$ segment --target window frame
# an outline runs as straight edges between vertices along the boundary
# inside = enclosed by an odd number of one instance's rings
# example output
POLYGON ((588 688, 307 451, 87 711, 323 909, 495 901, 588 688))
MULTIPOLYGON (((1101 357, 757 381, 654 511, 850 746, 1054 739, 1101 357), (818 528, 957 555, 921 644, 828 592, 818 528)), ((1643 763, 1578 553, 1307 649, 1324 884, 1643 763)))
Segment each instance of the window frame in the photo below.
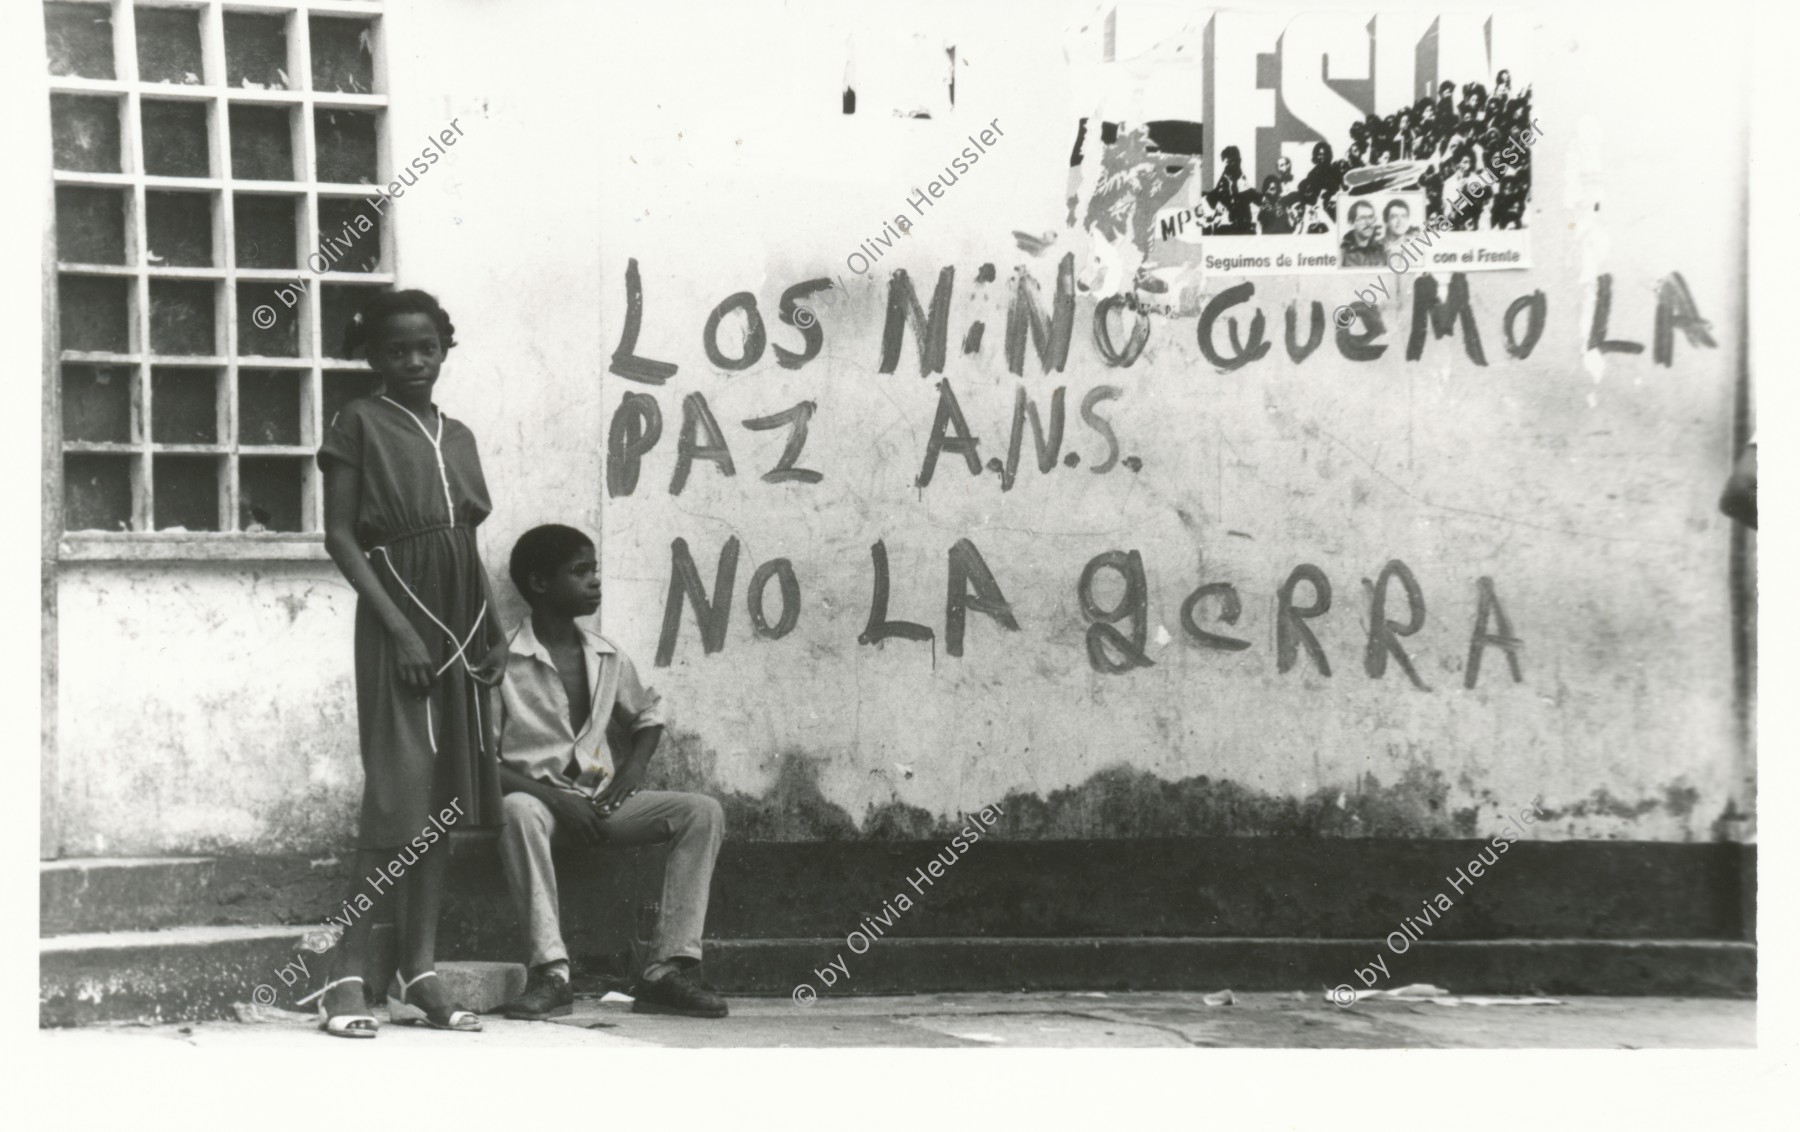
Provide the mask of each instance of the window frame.
POLYGON ((315 454, 323 433, 325 389, 348 371, 367 371, 361 363, 328 355, 322 329, 326 290, 391 286, 395 280, 396 252, 392 200, 382 203, 377 271, 311 271, 306 258, 320 247, 321 200, 376 200, 392 173, 384 7, 378 0, 100 0, 110 14, 115 79, 52 75, 45 41, 46 113, 58 95, 102 96, 120 109, 119 173, 58 170, 51 154, 46 266, 47 312, 45 426, 47 436, 46 517, 60 560, 323 559, 323 489, 315 454), (64 260, 57 246, 57 189, 95 187, 124 195, 124 265, 64 260), (63 391, 67 366, 108 366, 131 373, 128 441, 69 440, 64 434, 63 391), (128 462, 131 498, 129 530, 66 529, 65 461, 82 454, 118 457, 128 462), (178 177, 145 173, 144 101, 187 101, 207 106, 208 177, 178 177), (61 289, 70 278, 115 278, 126 280, 127 349, 121 352, 64 349, 61 289), (212 267, 164 266, 150 262, 147 194, 173 191, 203 194, 211 206, 212 267), (156 530, 155 485, 158 457, 197 456, 217 460, 219 530, 156 530), (163 443, 152 432, 155 372, 171 368, 210 371, 215 377, 216 433, 212 444, 163 443), (214 292, 214 353, 194 356, 157 352, 150 341, 152 284, 166 281, 207 282, 214 292), (136 13, 147 8, 197 12, 203 70, 200 84, 141 81, 136 13), (225 15, 284 16, 289 90, 226 86, 225 15), (254 180, 233 175, 230 112, 234 106, 270 106, 288 111, 294 166, 292 180, 254 180), (356 93, 314 90, 311 24, 314 17, 343 17, 369 22, 372 91, 356 93), (237 198, 272 194, 296 201, 296 269, 240 267, 237 261, 237 198), (260 458, 291 460, 300 466, 300 531, 242 530, 242 461, 260 458), (299 302, 277 316, 297 319, 297 354, 291 357, 240 354, 240 284, 291 285, 298 276, 306 280, 299 302), (361 184, 318 180, 318 111, 355 110, 375 117, 375 181, 361 184), (293 373, 298 395, 298 444, 251 444, 240 437, 240 392, 246 372, 293 373))

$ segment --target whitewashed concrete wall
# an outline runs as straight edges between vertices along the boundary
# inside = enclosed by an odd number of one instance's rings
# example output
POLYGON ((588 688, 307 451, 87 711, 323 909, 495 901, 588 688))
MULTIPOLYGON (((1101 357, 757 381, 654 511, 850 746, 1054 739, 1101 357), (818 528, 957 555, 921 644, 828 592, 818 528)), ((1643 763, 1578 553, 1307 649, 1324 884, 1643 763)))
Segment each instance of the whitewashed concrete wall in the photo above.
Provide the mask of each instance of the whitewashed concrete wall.
MULTIPOLYGON (((1013 233, 1063 233, 1068 159, 1096 10, 930 8, 849 18, 825 6, 639 7, 608 21, 584 5, 390 4, 395 143, 460 116, 467 138, 398 213, 402 282, 437 291, 459 325, 440 403, 476 428, 498 509, 484 542, 498 579, 514 535, 542 520, 604 529, 605 629, 648 669, 674 710, 670 777, 733 798, 741 832, 785 838, 920 831, 940 816, 1014 794, 1025 837, 1205 832, 1444 836, 1488 827, 1498 809, 1542 797, 1551 837, 1707 838, 1742 773, 1733 755, 1726 521, 1716 513, 1743 332, 1745 115, 1743 31, 1724 25, 1648 25, 1621 47, 1602 18, 1555 12, 1539 28, 1532 270, 1468 276, 1487 367, 1472 365, 1459 338, 1427 341, 1420 361, 1404 361, 1412 295, 1384 307, 1386 356, 1352 365, 1330 343, 1296 366, 1280 342, 1287 303, 1346 302, 1351 279, 1260 280, 1238 321, 1261 309, 1274 345, 1267 357, 1221 375, 1199 355, 1195 317, 1153 317, 1150 345, 1130 368, 1106 367, 1092 337, 1093 296, 1079 296, 1066 369, 1046 375, 1029 348, 1023 380, 1007 372, 1002 352, 1011 275, 1024 267, 1049 297, 1060 250, 1022 252, 1013 233), (1028 437, 1015 486, 943 453, 930 486, 916 487, 942 379, 953 389, 986 461, 1005 458, 1016 388, 1041 405, 1061 385, 1078 466, 1038 472, 1028 437), (775 315, 786 287, 841 273, 851 289, 818 300, 822 354, 795 371, 764 359, 735 374, 709 364, 701 335, 713 307, 740 290, 754 294, 772 345, 800 350, 801 335, 775 315), (1106 675, 1090 666, 1076 584, 1087 561, 1110 550, 1139 552, 1147 578, 1147 667, 1106 675), (910 331, 896 373, 878 373, 889 270, 904 268, 926 301, 942 267, 956 269, 944 373, 922 378, 910 331), (1428 616, 1406 647, 1429 691, 1363 671, 1371 581, 1394 558, 1418 577, 1428 616), (676 538, 686 541, 710 594, 723 545, 742 546, 723 649, 708 655, 686 606, 669 666, 655 667, 676 538), (997 120, 1005 135, 861 284, 843 264, 978 128, 997 120), (915 33, 959 47, 956 109, 922 121, 877 112, 912 80, 879 62, 915 33), (1275 592, 1302 562, 1331 578, 1332 611, 1310 622, 1332 666, 1276 672, 1275 592), (971 539, 1012 607, 1017 632, 970 611, 960 658, 946 649, 947 553, 971 539), (607 432, 627 392, 657 398, 664 427, 631 495, 605 494, 607 432), (1208 581, 1234 582, 1243 602, 1239 653, 1197 648, 1179 621, 1187 594, 1208 581), (778 641, 756 636, 744 596, 755 568, 787 557, 802 592, 798 624, 778 641), (1679 271, 1718 345, 1698 349, 1677 331, 1673 366, 1655 365, 1649 346, 1659 284, 1679 271), (1462 679, 1484 575, 1523 641, 1521 684, 1491 648, 1474 691, 1462 679), (686 396, 703 394, 729 445, 737 474, 697 460, 680 495, 670 492, 686 396), (620 339, 629 259, 644 288, 638 354, 680 366, 657 388, 605 372, 620 339), (804 401, 817 403, 800 465, 823 474, 816 484, 763 482, 787 435, 741 425, 804 401), (863 645, 876 540, 890 559, 889 616, 930 626, 936 640, 863 645), (1500 319, 1515 297, 1545 294, 1546 330, 1528 359, 1507 356, 1500 319), (1613 276, 1611 335, 1647 343, 1637 356, 1586 352, 1597 274, 1613 276), (1140 468, 1092 472, 1108 447, 1078 411, 1089 390, 1120 389, 1100 410, 1140 468), (839 112, 850 40, 867 112, 839 112), (987 327, 977 353, 962 352, 972 321, 987 327)), ((60 733, 64 849, 76 853, 316 847, 348 830, 358 783, 350 695, 350 591, 325 564, 275 567, 64 567, 60 733)), ((742 315, 720 328, 722 351, 741 351, 742 315)), ((1389 587, 1389 618, 1405 620, 1404 596, 1389 587)))

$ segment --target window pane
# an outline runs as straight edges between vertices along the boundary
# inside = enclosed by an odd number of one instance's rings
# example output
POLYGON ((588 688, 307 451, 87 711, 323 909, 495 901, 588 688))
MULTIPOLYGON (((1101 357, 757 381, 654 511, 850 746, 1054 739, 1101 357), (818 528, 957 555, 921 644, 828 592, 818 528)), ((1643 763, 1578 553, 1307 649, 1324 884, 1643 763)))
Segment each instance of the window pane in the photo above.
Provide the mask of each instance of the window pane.
POLYGON ((209 369, 159 366, 152 369, 152 443, 161 445, 218 443, 220 415, 217 372, 209 369))
POLYGON ((283 108, 233 103, 229 109, 229 120, 232 176, 236 178, 254 180, 297 180, 289 111, 283 108))
POLYGON ((297 222, 298 197, 241 193, 234 196, 236 261, 239 268, 290 269, 298 267, 296 248, 299 242, 297 222))
POLYGON ((298 446, 301 442, 300 405, 300 372, 292 370, 245 370, 239 374, 238 440, 241 445, 277 445, 298 446))
POLYGON ((302 530, 302 485, 307 465, 305 460, 292 458, 246 457, 239 461, 239 529, 246 532, 280 531, 293 532, 302 530))
POLYGON ((283 90, 292 88, 286 69, 288 64, 286 21, 284 16, 225 12, 224 19, 227 77, 227 85, 234 88, 283 90))
POLYGON ((300 319, 306 300, 304 292, 292 284, 240 283, 237 290, 238 354, 242 356, 300 357, 300 319))
POLYGON ((44 9, 49 70, 51 75, 97 79, 115 79, 112 27, 109 5, 77 3, 46 3, 44 9))
POLYGON ((374 88, 373 67, 373 26, 372 21, 315 17, 310 20, 313 89, 317 92, 372 93, 374 88))
POLYGON ((129 352, 129 281, 122 278, 64 275, 59 280, 59 313, 62 350, 129 352))
POLYGON ((82 172, 121 172, 120 100, 111 97, 52 94, 53 166, 59 170, 82 172))
POLYGON ((132 425, 132 381, 134 370, 128 366, 65 365, 62 370, 62 413, 63 437, 65 441, 128 443, 134 440, 132 425))
POLYGON ((206 177, 211 175, 206 104, 199 102, 144 99, 141 106, 145 171, 151 175, 183 177, 206 177))
POLYGON ((122 265, 126 262, 125 225, 125 192, 121 190, 70 186, 60 186, 56 190, 57 257, 61 262, 122 265))
POLYGON ((318 224, 323 254, 332 259, 329 270, 349 272, 372 272, 380 270, 381 256, 381 212, 361 198, 339 198, 321 197, 318 202, 318 224))
POLYGON ((315 111, 315 137, 318 177, 321 182, 372 184, 376 182, 377 154, 376 116, 372 113, 339 109, 320 109, 315 111))
POLYGON ((191 85, 201 84, 203 68, 198 12, 192 9, 139 7, 135 11, 139 76, 142 81, 191 85))
POLYGON ((160 530, 217 531, 219 527, 219 458, 210 456, 154 456, 153 475, 154 527, 160 530))
POLYGON ((328 285, 321 288, 322 349, 325 357, 348 357, 344 347, 344 334, 350 319, 377 289, 366 286, 336 286, 328 285))
POLYGON ((152 352, 161 354, 211 356, 221 353, 217 342, 214 285, 208 282, 152 280, 150 284, 150 342, 152 352))
POLYGON ((87 530, 120 531, 129 529, 132 515, 132 457, 121 455, 70 454, 64 457, 63 525, 67 531, 87 530))
POLYGON ((154 266, 214 266, 213 241, 212 195, 203 193, 180 193, 148 191, 146 195, 146 231, 149 263, 154 266))

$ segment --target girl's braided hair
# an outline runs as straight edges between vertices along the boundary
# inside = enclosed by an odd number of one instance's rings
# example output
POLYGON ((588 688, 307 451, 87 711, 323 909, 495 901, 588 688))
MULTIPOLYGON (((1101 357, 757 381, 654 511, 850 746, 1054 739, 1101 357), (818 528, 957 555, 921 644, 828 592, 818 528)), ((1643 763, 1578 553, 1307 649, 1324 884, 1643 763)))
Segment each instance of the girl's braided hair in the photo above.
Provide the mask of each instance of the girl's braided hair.
POLYGON ((449 316, 432 294, 422 290, 380 290, 369 297, 346 325, 343 342, 345 357, 356 357, 374 341, 380 325, 386 318, 401 314, 424 314, 430 316, 436 325, 442 347, 446 353, 455 346, 454 327, 449 316))

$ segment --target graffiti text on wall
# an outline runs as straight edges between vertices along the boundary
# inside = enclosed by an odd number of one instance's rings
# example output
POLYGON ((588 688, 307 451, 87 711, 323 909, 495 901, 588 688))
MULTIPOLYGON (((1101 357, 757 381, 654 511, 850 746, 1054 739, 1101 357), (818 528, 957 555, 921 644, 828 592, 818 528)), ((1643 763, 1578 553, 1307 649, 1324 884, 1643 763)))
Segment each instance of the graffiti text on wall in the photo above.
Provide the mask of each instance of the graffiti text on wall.
MULTIPOLYGON (((956 268, 942 267, 926 303, 904 269, 891 276, 875 372, 899 374, 910 341, 921 379, 935 377, 936 402, 912 483, 921 492, 943 482, 942 462, 961 463, 973 479, 989 474, 1003 493, 1016 484, 1030 429, 1032 457, 1042 475, 1083 463, 1077 444, 1064 445, 1069 428, 1066 385, 1032 392, 1023 381, 1032 354, 1040 375, 1064 372, 1075 337, 1074 257, 1064 256, 1046 309, 1037 281, 1020 269, 1012 281, 1001 353, 1017 384, 1002 455, 982 459, 982 442, 947 376, 956 268)), ((614 498, 639 491, 643 461, 675 432, 669 494, 680 495, 701 462, 725 478, 738 474, 728 433, 701 392, 666 407, 653 392, 628 390, 613 413, 607 436, 607 491, 614 498), (664 425, 679 410, 679 430, 664 425)), ((1009 633, 1022 628, 997 574, 970 537, 947 547, 945 602, 939 623, 909 620, 890 609, 889 555, 881 538, 870 547, 868 619, 857 641, 873 647, 890 640, 942 644, 949 657, 964 656, 971 612, 1009 633)), ((1443 281, 1426 274, 1414 279, 1402 358, 1419 363, 1445 338, 1456 338, 1468 363, 1486 368, 1493 342, 1514 362, 1529 358, 1547 330, 1549 303, 1541 289, 1519 294, 1484 336, 1464 274, 1443 281)), ((1082 616, 1086 657, 1095 672, 1119 675, 1156 664, 1146 650, 1149 620, 1146 566, 1134 548, 1099 553, 1072 575, 1082 616)), ((751 292, 732 293, 713 309, 702 328, 701 347, 712 366, 727 373, 748 369, 771 350, 779 367, 796 371, 821 356, 828 328, 809 303, 833 285, 820 277, 784 290, 775 317, 798 336, 798 349, 773 341, 751 292), (745 328, 733 355, 724 352, 720 326, 737 313, 745 328)), ((724 650, 736 590, 741 544, 732 536, 717 552, 709 586, 686 539, 675 538, 656 665, 670 665, 689 610, 705 656, 724 650)), ((1413 688, 1430 690, 1406 643, 1426 624, 1425 592, 1411 569, 1396 556, 1368 583, 1362 668, 1369 679, 1383 679, 1393 667, 1413 688)), ((1349 307, 1355 317, 1328 319, 1324 302, 1289 302, 1282 313, 1284 353, 1296 367, 1324 347, 1330 323, 1335 351, 1348 363, 1369 363, 1389 353, 1389 328, 1373 298, 1359 296, 1349 307)), ((1273 353, 1269 314, 1254 305, 1257 284, 1246 279, 1208 299, 1192 330, 1200 354, 1220 374, 1239 372, 1273 353)), ((1332 582, 1320 566, 1302 562, 1280 584, 1272 613, 1276 672, 1304 668, 1330 678, 1333 666, 1312 625, 1333 609, 1332 582)), ((778 641, 800 625, 803 597, 801 578, 790 558, 778 557, 756 566, 742 596, 755 635, 778 641)), ((1487 652, 1498 649, 1514 683, 1522 682, 1521 645, 1490 577, 1474 579, 1463 686, 1476 688, 1487 652)), ((1180 605, 1180 626, 1192 647, 1233 653, 1253 647, 1234 633, 1244 606, 1234 582, 1215 580, 1200 583, 1180 605)), ((807 399, 736 422, 748 432, 779 431, 785 438, 781 454, 759 477, 770 484, 818 485, 830 471, 808 465, 806 445, 818 404, 807 399)), ((1092 308, 1091 344, 1099 362, 1113 370, 1129 370, 1153 338, 1151 314, 1126 294, 1101 298, 1092 308)), ((1680 273, 1660 280, 1649 338, 1654 364, 1672 366, 1679 331, 1691 348, 1717 345, 1680 273)), ((626 270, 627 307, 611 373, 643 385, 662 386, 680 367, 637 353, 646 304, 635 258, 626 270)), ((1101 383, 1082 394, 1077 412, 1104 450, 1086 461, 1091 472, 1141 471, 1144 461, 1124 449, 1103 406, 1126 395, 1123 384, 1101 383)), ((1599 354, 1642 354, 1646 343, 1614 334, 1611 276, 1596 279, 1584 348, 1599 354)), ((986 327, 974 319, 962 336, 962 354, 980 354, 986 327)), ((993 281, 992 265, 983 265, 976 282, 993 281)))

